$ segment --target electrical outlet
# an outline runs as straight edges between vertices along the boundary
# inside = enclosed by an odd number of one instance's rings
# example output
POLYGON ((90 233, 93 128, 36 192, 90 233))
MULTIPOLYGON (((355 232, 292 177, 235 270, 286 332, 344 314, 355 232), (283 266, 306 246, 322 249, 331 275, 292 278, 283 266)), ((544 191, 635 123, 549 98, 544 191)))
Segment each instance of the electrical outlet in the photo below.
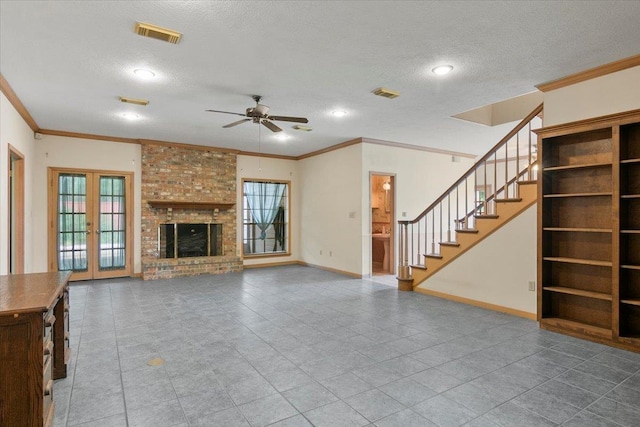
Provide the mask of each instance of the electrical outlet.
POLYGON ((529 281, 528 284, 528 290, 531 291, 535 291, 536 289, 536 285, 535 281, 529 281))

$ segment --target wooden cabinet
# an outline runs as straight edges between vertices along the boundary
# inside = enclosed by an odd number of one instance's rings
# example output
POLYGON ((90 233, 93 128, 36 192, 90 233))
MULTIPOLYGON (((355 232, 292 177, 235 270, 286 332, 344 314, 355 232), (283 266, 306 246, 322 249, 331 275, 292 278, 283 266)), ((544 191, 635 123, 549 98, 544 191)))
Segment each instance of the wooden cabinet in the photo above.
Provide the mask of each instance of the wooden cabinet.
POLYGON ((542 328, 579 336, 640 352, 640 110, 627 113, 563 125, 544 128, 538 131, 538 144, 542 170, 538 183, 538 319, 542 328))
POLYGON ((48 426, 52 424, 54 411, 53 394, 53 380, 66 377, 69 356, 68 289, 69 272, 59 273, 28 274, 0 276, 0 425, 16 427, 48 426))

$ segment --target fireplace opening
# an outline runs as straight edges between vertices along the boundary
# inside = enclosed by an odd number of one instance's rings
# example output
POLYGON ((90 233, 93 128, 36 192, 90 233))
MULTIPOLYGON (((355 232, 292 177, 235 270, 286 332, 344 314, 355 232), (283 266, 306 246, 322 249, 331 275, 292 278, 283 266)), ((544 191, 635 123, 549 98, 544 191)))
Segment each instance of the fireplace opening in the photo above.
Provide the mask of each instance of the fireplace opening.
POLYGON ((218 256, 223 254, 222 241, 222 224, 200 223, 189 223, 185 224, 171 223, 169 224, 160 224, 158 235, 158 253, 160 258, 180 258, 191 257, 218 256))

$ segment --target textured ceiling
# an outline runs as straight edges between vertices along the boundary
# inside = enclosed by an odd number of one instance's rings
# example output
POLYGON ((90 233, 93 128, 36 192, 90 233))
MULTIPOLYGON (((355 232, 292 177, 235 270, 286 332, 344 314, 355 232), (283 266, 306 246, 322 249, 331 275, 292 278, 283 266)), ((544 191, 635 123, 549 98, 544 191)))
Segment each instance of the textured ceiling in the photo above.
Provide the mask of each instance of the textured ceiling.
POLYGON ((360 137, 480 154, 492 146, 507 131, 450 118, 455 114, 536 90, 534 85, 640 53, 640 1, 468 1, 464 2, 352 1, 0 1, 0 71, 41 128, 131 138, 152 139, 296 156, 360 137), (277 122, 291 138, 283 142, 275 140, 269 130, 261 126, 261 143, 258 147, 258 125, 248 123, 224 130, 222 126, 240 117, 204 112, 208 109, 240 112, 253 105, 251 94, 261 94, 274 115, 307 116, 313 132, 293 131, 293 123, 277 122), (138 36, 133 31, 135 21, 148 22, 184 33, 181 43, 174 45, 138 36), (380 86, 400 92, 400 97, 392 100, 374 96, 370 92, 380 86), (158 77, 142 83, 131 72, 138 67, 152 69, 158 77), (439 78, 429 70, 442 63, 455 65, 453 73, 439 78), (147 107, 119 103, 118 96, 149 99, 147 107), (119 117, 123 111, 136 111, 142 118, 132 123, 119 117), (349 113, 340 119, 332 116, 330 112, 339 108, 349 113))

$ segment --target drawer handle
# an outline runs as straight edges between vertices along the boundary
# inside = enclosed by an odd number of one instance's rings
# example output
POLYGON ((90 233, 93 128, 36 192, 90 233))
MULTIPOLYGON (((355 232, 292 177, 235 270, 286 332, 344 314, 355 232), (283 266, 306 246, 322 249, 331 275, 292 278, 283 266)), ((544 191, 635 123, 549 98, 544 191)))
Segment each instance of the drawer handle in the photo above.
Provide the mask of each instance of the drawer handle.
POLYGON ((52 313, 45 318, 45 327, 50 327, 54 324, 56 319, 54 315, 52 313))
POLYGON ((44 390, 44 396, 50 396, 52 393, 53 384, 53 380, 49 380, 44 390))
POLYGON ((46 345, 44 347, 44 354, 45 356, 51 354, 54 345, 52 341, 48 341, 46 345))

